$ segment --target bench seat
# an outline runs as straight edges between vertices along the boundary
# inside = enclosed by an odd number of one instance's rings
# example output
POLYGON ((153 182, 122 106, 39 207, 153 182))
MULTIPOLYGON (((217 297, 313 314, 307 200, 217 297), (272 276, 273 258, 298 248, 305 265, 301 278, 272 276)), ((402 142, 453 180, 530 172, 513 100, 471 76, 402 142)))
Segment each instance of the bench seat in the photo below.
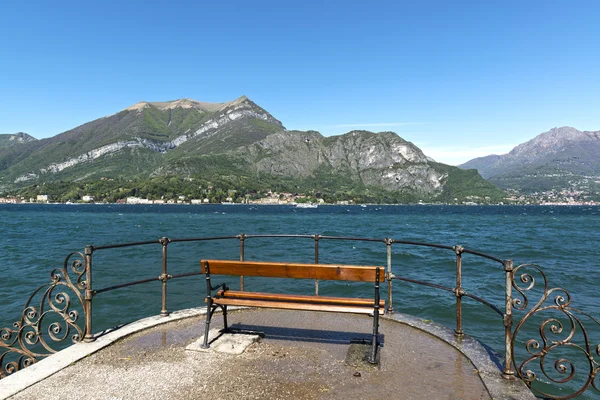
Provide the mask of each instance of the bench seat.
MULTIPOLYGON (((364 314, 373 314, 374 306, 374 300, 362 298, 348 298, 321 296, 281 294, 254 292, 223 290, 219 290, 214 297, 213 300, 219 304, 228 305, 261 307, 266 308, 292 309, 333 312, 342 312, 364 314)), ((385 301, 380 299, 379 316, 384 314, 385 301)))

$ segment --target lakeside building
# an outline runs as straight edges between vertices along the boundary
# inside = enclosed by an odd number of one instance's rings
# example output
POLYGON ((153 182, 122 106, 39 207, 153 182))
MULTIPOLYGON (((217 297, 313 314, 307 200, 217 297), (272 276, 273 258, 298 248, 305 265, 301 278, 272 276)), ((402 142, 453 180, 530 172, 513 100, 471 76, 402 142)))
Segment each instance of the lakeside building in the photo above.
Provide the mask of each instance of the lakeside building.
POLYGON ((144 198, 134 197, 127 197, 126 202, 128 204, 152 204, 152 201, 144 198))
POLYGON ((20 199, 16 197, 0 197, 0 204, 14 204, 21 203, 21 199, 20 199))
POLYGON ((37 203, 48 203, 49 201, 49 195, 37 195, 36 200, 37 203))

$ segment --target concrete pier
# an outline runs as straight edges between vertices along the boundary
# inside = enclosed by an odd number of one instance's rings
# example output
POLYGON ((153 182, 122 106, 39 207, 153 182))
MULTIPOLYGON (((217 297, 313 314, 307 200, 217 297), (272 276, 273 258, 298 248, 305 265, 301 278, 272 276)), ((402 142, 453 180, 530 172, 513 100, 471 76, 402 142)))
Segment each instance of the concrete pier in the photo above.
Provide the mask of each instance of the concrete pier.
MULTIPOLYGON (((18 385, 29 371, 25 369, 0 381, 0 397, 15 399, 155 399, 344 399, 535 399, 522 382, 502 380, 500 369, 481 345, 469 337, 456 342, 449 329, 398 314, 382 318, 380 328, 382 343, 379 365, 366 364, 362 356, 371 332, 372 318, 360 315, 261 309, 244 309, 230 312, 229 322, 233 327, 264 332, 264 338, 256 342, 250 340, 239 355, 217 350, 218 339, 213 343, 211 351, 193 351, 194 344, 204 334, 204 316, 200 310, 181 317, 153 317, 157 323, 137 322, 98 337, 97 343, 83 343, 70 347, 92 354, 53 373, 40 374, 40 370, 58 362, 46 362, 51 358, 65 356, 59 353, 33 366, 31 373, 50 376, 36 383, 18 385)), ((215 314, 212 325, 217 328, 223 325, 221 315, 215 314)))

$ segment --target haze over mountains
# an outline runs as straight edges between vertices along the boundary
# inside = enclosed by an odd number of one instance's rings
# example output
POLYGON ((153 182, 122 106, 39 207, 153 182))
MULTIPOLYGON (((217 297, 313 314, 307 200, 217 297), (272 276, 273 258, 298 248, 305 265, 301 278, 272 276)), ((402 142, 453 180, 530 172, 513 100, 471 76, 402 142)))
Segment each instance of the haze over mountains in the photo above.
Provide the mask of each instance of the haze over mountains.
POLYGON ((566 188, 588 190, 595 190, 600 182, 600 131, 580 131, 571 127, 560 127, 541 134, 531 140, 519 145, 505 155, 493 155, 477 158, 460 165, 463 169, 477 169, 482 176, 491 182, 503 188, 511 188, 523 191, 541 191, 566 188))
POLYGON ((290 179, 313 179, 315 183, 335 187, 337 182, 404 193, 429 199, 486 195, 502 196, 502 192, 484 180, 474 171, 466 171, 430 160, 419 148, 392 132, 353 131, 343 135, 326 137, 315 131, 287 131, 280 121, 243 95, 234 101, 222 103, 207 103, 186 99, 164 102, 140 102, 115 114, 92 121, 50 138, 39 140, 22 140, 16 145, 0 147, 0 189, 57 181, 148 178, 155 176, 203 177, 203 178, 236 176, 259 180, 266 175, 290 179))

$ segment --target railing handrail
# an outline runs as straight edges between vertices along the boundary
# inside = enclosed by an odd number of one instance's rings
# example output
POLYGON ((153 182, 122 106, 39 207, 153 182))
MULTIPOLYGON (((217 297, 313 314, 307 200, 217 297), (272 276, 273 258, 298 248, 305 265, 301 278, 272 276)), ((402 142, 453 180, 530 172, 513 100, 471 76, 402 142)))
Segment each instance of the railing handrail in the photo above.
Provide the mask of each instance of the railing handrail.
MULTIPOLYGON (((8 348, 0 357, 3 361, 0 377, 12 373, 37 361, 41 356, 56 352, 47 343, 40 328, 45 300, 55 312, 64 318, 64 332, 62 336, 60 323, 53 323, 48 332, 51 339, 58 342, 68 338, 70 330, 75 331, 71 337, 73 341, 94 341, 92 326, 92 305, 94 297, 102 293, 155 281, 161 281, 162 291, 161 316, 169 315, 167 308, 167 284, 172 279, 201 275, 200 270, 172 275, 168 273, 168 248, 169 244, 226 240, 239 240, 240 260, 244 261, 246 239, 311 239, 314 243, 314 263, 319 263, 319 242, 324 241, 355 241, 384 244, 387 250, 388 312, 393 312, 392 282, 396 280, 425 286, 453 293, 456 298, 456 325, 455 334, 458 340, 463 337, 462 316, 462 298, 467 297, 486 306, 502 317, 505 342, 505 357, 502 374, 505 379, 521 378, 531 387, 537 376, 528 367, 531 363, 538 360, 543 363, 548 352, 561 345, 569 345, 576 329, 583 330, 591 370, 587 381, 577 394, 581 393, 591 387, 599 391, 594 381, 595 377, 600 375, 600 363, 594 359, 585 329, 578 319, 571 316, 575 311, 584 314, 600 327, 600 321, 570 306, 571 296, 565 289, 549 287, 545 276, 538 266, 527 264, 514 266, 512 260, 505 260, 489 254, 457 245, 452 246, 440 244, 390 238, 375 238, 353 237, 313 234, 241 234, 236 235, 186 238, 162 238, 154 240, 102 245, 87 245, 83 253, 74 252, 68 255, 62 269, 55 269, 51 274, 51 282, 35 291, 28 301, 20 321, 14 324, 15 329, 5 328, 0 330, 0 347, 8 348), (96 251, 152 245, 159 244, 162 249, 162 270, 160 275, 128 282, 124 282, 94 290, 92 283, 92 265, 93 255, 96 251), (392 269, 392 249, 394 245, 416 246, 451 251, 455 254, 456 282, 455 287, 394 275, 392 269), (500 264, 505 274, 504 310, 481 297, 465 291, 462 286, 462 260, 465 253, 500 264), (570 336, 565 340, 552 342, 546 338, 547 334, 540 329, 542 341, 527 340, 527 349, 531 356, 518 366, 514 357, 515 341, 523 326, 534 314, 550 309, 562 312, 573 322, 570 336), (545 286, 543 296, 513 328, 512 310, 526 311, 528 304, 527 293, 536 285, 532 273, 520 272, 520 283, 516 278, 517 271, 525 270, 528 266, 542 275, 545 286), (56 294, 52 292, 58 286, 74 291, 83 309, 85 320, 83 329, 78 324, 78 312, 70 309, 70 297, 64 292, 56 294), (44 293, 39 309, 31 305, 34 295, 44 293), (27 346, 41 344, 50 353, 43 355, 27 346), (5 355, 11 351, 19 355, 18 361, 5 361, 5 355), (551 306, 542 305, 553 293, 557 293, 551 306), (544 345, 538 353, 530 350, 544 345), (513 300, 513 287, 518 297, 513 300), (58 307, 55 303, 65 304, 58 307)), ((554 367, 558 373, 568 372, 568 367, 575 368, 570 361, 561 359, 554 367)), ((554 326, 556 320, 549 318, 541 326, 551 325, 551 333, 556 334, 562 332, 562 324, 554 326)), ((539 391, 544 396, 552 398, 569 398, 573 396, 560 397, 539 391)), ((563 383, 572 380, 573 373, 564 380, 553 382, 563 383)), ((244 278, 240 276, 240 290, 244 290, 244 278)), ((315 291, 318 296, 319 282, 315 280, 315 291)), ((546 370, 542 367, 542 372, 548 377, 546 370)), ((600 344, 596 352, 600 355, 600 344)))
MULTIPOLYGON (((451 250, 453 250, 454 246, 423 242, 393 239, 394 238, 374 238, 354 237, 318 235, 319 239, 330 240, 362 241, 367 242, 384 242, 389 239, 394 243, 451 250)), ((142 245, 161 244, 161 239, 150 241, 132 242, 102 245, 91 245, 94 251, 127 247, 132 247, 142 245)), ((315 234, 242 234, 246 239, 253 238, 300 238, 315 239, 315 234)), ((235 239, 239 239, 241 235, 233 236, 200 237, 188 238, 167 238, 169 243, 186 242, 205 241, 235 239)), ((492 260, 502 264, 505 260, 483 252, 474 249, 464 248, 463 252, 492 260)))
MULTIPOLYGON (((161 244, 163 253, 163 262, 162 275, 114 285, 94 290, 88 286, 89 294, 86 298, 86 310, 91 310, 93 297, 101 293, 146 283, 158 280, 162 282, 162 304, 161 315, 165 316, 169 314, 167 307, 167 284, 170 279, 200 275, 200 272, 192 272, 174 276, 167 273, 167 246, 172 243, 182 243, 223 240, 238 240, 240 244, 240 261, 245 259, 245 241, 251 239, 313 239, 315 248, 314 262, 319 264, 319 242, 328 240, 337 241, 351 241, 384 243, 387 247, 388 257, 387 273, 388 287, 388 312, 393 312, 393 289, 392 280, 395 279, 431 287, 454 293, 456 297, 456 324, 455 333, 458 338, 463 337, 462 316, 462 297, 468 297, 490 308, 502 317, 505 325, 513 326, 510 311, 512 300, 509 295, 510 290, 507 288, 507 310, 504 314, 499 308, 483 298, 464 291, 462 287, 462 255, 466 253, 497 262, 505 267, 507 261, 480 251, 467 249, 459 245, 452 246, 432 243, 390 238, 374 238, 339 236, 315 234, 248 234, 242 233, 237 235, 208 237, 180 238, 169 238, 165 237, 152 241, 135 242, 96 246, 90 245, 85 248, 91 250, 89 263, 91 267, 91 253, 99 250, 103 250, 154 244, 161 244), (397 276, 392 273, 392 258, 391 249, 393 244, 433 248, 450 251, 456 254, 456 286, 452 288, 434 283, 397 276)), ((503 374, 508 378, 513 377, 510 341, 511 329, 505 329, 506 355, 503 374)), ((90 342, 93 338, 91 312, 86 312, 86 333, 84 339, 90 342)), ((319 294, 319 281, 315 280, 315 295, 319 294)), ((240 290, 244 290, 244 277, 240 276, 240 290)), ((90 278, 92 272, 90 267, 89 274, 90 278)))

